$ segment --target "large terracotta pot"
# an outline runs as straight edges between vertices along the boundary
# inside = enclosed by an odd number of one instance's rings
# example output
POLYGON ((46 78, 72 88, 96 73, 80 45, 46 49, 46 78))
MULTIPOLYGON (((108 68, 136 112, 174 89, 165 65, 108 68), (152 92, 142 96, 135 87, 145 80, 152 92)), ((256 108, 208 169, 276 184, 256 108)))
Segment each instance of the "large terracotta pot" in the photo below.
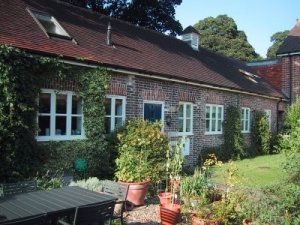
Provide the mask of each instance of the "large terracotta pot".
POLYGON ((174 225, 178 223, 180 216, 180 205, 178 204, 163 204, 165 205, 160 205, 160 209, 161 223, 163 225, 174 225))
POLYGON ((133 205, 133 206, 137 206, 144 205, 145 196, 146 196, 150 182, 148 181, 144 182, 137 182, 133 183, 123 182, 119 182, 121 183, 129 185, 128 193, 127 197, 127 201, 133 205))
POLYGON ((162 193, 158 193, 158 197, 160 201, 161 206, 162 205, 166 204, 170 204, 171 202, 172 193, 170 192, 160 192, 162 193))

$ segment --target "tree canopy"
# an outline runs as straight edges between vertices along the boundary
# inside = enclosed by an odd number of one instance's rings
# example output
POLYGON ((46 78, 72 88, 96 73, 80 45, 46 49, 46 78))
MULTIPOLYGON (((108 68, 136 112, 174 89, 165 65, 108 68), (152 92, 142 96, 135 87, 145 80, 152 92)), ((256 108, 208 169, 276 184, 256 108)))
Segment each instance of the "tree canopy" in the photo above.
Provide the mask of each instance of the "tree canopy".
POLYGON ((270 39, 270 40, 273 44, 268 48, 267 54, 267 58, 275 58, 276 56, 276 52, 277 52, 279 47, 283 44, 284 40, 287 38, 289 31, 287 30, 279 32, 278 32, 272 35, 270 39))
POLYGON ((65 1, 78 6, 88 8, 101 13, 107 15, 123 20, 130 22, 130 23, 160 32, 169 34, 174 36, 180 34, 182 27, 179 21, 175 19, 175 7, 181 4, 182 0, 63 0, 65 1))
POLYGON ((226 15, 220 15, 216 17, 208 17, 200 21, 193 26, 199 31, 200 35, 200 46, 207 49, 224 55, 230 57, 244 61, 252 61, 257 60, 262 58, 256 53, 254 49, 248 41, 245 32, 238 30, 237 26, 234 20, 226 15))

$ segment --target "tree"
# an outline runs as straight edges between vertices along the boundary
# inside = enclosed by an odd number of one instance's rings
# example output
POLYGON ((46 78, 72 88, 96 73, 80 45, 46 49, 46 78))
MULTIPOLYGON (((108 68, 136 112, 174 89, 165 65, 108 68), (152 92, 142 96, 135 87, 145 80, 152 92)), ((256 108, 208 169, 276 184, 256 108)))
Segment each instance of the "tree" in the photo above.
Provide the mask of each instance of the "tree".
POLYGON ((286 31, 278 32, 276 33, 271 36, 270 41, 273 43, 272 46, 269 47, 267 53, 267 58, 275 58, 276 56, 276 52, 277 52, 279 47, 283 44, 284 41, 287 37, 289 32, 288 30, 284 30, 286 31))
POLYGON ((226 15, 220 15, 215 18, 213 17, 208 17, 200 21, 193 26, 199 31, 200 35, 200 43, 201 47, 205 48, 214 52, 222 54, 226 56, 245 61, 251 61, 261 59, 261 57, 256 53, 254 49, 247 40, 245 32, 238 30, 237 26, 234 20, 226 15))
POLYGON ((169 34, 173 36, 178 35, 182 31, 182 27, 179 21, 175 19, 175 7, 181 4, 182 0, 63 0, 65 1, 78 6, 88 8, 101 13, 107 15, 129 22, 136 25, 140 26, 160 32, 169 34))

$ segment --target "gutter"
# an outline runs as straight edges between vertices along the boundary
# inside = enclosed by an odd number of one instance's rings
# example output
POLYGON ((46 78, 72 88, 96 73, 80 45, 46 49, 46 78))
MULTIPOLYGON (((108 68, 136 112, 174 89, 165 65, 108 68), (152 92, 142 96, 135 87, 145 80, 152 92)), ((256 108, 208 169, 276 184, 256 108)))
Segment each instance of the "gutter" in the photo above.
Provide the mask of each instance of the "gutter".
MULTIPOLYGON (((194 86, 212 89, 217 90, 226 91, 234 93, 238 93, 243 94, 259 97, 261 97, 274 100, 278 100, 287 101, 285 100, 284 100, 280 97, 274 97, 255 93, 244 91, 237 90, 229 88, 222 87, 218 87, 211 85, 206 84, 202 84, 190 81, 183 81, 179 79, 171 78, 167 78, 155 75, 152 75, 144 73, 130 71, 123 69, 118 69, 110 67, 105 68, 109 71, 126 74, 131 75, 148 78, 152 78, 154 79, 172 82, 183 84, 186 84, 194 86)), ((92 68, 96 68, 100 66, 99 65, 91 63, 79 62, 63 59, 58 59, 60 62, 67 63, 72 65, 81 66, 92 68)))
POLYGON ((299 55, 300 53, 300 52, 291 52, 293 53, 289 53, 277 54, 278 57, 286 56, 299 55))

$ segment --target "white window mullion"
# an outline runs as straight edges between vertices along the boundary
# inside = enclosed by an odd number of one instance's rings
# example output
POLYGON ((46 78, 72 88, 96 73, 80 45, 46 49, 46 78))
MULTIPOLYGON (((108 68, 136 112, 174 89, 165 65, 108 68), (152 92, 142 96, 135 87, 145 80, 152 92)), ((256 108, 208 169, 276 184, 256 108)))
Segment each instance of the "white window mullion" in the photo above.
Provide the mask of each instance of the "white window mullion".
POLYGON ((110 120, 111 124, 110 127, 112 132, 115 127, 115 102, 116 98, 112 98, 111 101, 111 122, 110 120))

